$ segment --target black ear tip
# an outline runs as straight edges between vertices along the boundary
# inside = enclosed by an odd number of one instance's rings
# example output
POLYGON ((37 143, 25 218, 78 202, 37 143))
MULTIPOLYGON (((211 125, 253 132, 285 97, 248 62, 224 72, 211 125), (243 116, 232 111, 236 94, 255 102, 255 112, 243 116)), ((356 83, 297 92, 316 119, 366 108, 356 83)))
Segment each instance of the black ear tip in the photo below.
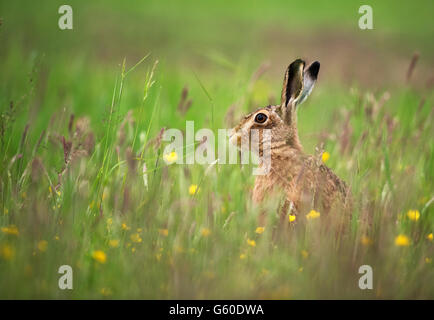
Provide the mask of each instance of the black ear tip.
POLYGON ((315 61, 309 66, 308 71, 311 76, 315 78, 317 78, 317 76, 319 72, 320 67, 320 63, 317 61, 315 61))

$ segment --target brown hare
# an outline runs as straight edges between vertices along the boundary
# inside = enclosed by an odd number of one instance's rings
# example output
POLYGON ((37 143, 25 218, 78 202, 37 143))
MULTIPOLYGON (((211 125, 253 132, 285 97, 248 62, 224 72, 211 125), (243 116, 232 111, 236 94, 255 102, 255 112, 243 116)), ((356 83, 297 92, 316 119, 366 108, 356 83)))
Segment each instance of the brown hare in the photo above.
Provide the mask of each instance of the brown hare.
POLYGON ((297 108, 310 94, 316 81, 320 66, 319 62, 314 62, 306 68, 304 60, 298 59, 290 64, 285 74, 280 105, 268 106, 257 110, 247 115, 231 132, 230 142, 241 148, 241 141, 252 141, 252 129, 256 129, 259 135, 257 151, 261 157, 265 153, 264 146, 265 136, 264 129, 270 129, 268 149, 271 154, 271 164, 267 174, 257 176, 252 195, 254 203, 259 204, 267 196, 276 192, 283 193, 285 201, 281 209, 281 218, 289 214, 306 213, 313 209, 319 212, 327 214, 332 207, 340 206, 344 209, 349 202, 349 189, 346 184, 329 169, 319 158, 304 153, 298 136, 297 125, 297 108))

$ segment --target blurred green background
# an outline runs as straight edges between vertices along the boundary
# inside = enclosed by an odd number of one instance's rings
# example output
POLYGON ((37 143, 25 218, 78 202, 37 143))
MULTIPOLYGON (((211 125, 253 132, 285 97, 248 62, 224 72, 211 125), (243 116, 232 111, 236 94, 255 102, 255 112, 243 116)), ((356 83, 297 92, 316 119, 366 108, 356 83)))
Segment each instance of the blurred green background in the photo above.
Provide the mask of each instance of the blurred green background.
MULTIPOLYGON (((151 54, 148 64, 157 58, 163 71, 157 75, 163 78, 165 89, 161 93, 165 116, 178 101, 182 86, 187 85, 195 98, 189 116, 194 118, 203 111, 200 107, 207 102, 196 79, 200 78, 219 108, 225 108, 239 97, 237 89, 245 89, 248 79, 261 64, 267 65, 264 80, 256 84, 258 91, 255 96, 259 105, 279 98, 282 73, 289 62, 298 57, 321 61, 320 90, 333 90, 335 85, 349 87, 353 85, 378 90, 405 83, 406 72, 413 52, 420 52, 419 67, 415 71, 414 81, 422 86, 432 78, 434 45, 432 41, 434 30, 430 17, 434 4, 430 1, 397 4, 393 1, 376 2, 373 10, 374 30, 359 30, 358 25, 360 3, 353 1, 272 1, 214 1, 210 2, 192 1, 130 1, 123 3, 104 1, 73 1, 69 3, 73 9, 73 30, 60 30, 57 25, 61 1, 16 1, 1 3, 1 56, 2 106, 10 100, 18 100, 22 94, 31 70, 38 68, 36 85, 40 92, 34 110, 40 116, 32 118, 40 128, 47 124, 51 111, 67 103, 77 115, 90 115, 94 121, 100 118, 113 93, 106 87, 112 85, 124 57, 129 68, 147 54, 151 54), (228 92, 228 86, 236 89, 228 92)), ((132 76, 131 83, 126 88, 123 111, 133 107, 142 99, 137 93, 144 69, 142 64, 142 70, 132 76)), ((346 103, 336 95, 336 104, 346 103)), ((328 115, 319 113, 319 119, 328 115)), ((315 112, 323 112, 320 106, 315 112)))
MULTIPOLYGON (((434 49, 433 1, 377 1, 370 3, 353 1, 67 1, 73 9, 73 30, 58 29, 59 8, 65 1, 0 1, 1 208, 0 259, 0 298, 433 298, 432 236, 434 221, 432 205, 434 173, 433 121, 434 49), (195 128, 231 128, 247 112, 279 101, 283 73, 288 64, 298 57, 322 62, 317 86, 299 113, 299 133, 306 152, 313 153, 322 142, 331 159, 326 163, 352 187, 356 204, 349 239, 338 241, 319 225, 301 227, 288 236, 288 241, 276 242, 270 234, 277 222, 272 220, 263 234, 257 233, 257 209, 249 202, 253 180, 250 167, 220 166, 207 177, 203 166, 161 166, 162 147, 143 149, 143 145, 155 138, 163 127, 184 129, 186 120, 195 120, 195 128), (73 291, 62 291, 57 288, 57 267, 68 263, 77 271, 73 291), (369 263, 375 267, 375 291, 360 291, 357 286, 359 265, 369 263), (359 7, 369 3, 373 9, 373 30, 358 29, 359 7), (72 143, 72 150, 86 154, 75 163, 65 163, 65 143, 72 143), (184 91, 192 104, 184 111, 179 105, 184 91), (144 189, 142 165, 149 169, 149 189, 144 189), (410 238, 410 246, 395 244, 398 234, 410 238), (86 149, 86 139, 92 135, 95 149, 86 149), (190 195, 190 185, 199 185, 201 193, 190 195), (421 218, 411 219, 408 210, 418 210, 421 218)), ((269 203, 269 211, 276 213, 275 203, 269 203)))

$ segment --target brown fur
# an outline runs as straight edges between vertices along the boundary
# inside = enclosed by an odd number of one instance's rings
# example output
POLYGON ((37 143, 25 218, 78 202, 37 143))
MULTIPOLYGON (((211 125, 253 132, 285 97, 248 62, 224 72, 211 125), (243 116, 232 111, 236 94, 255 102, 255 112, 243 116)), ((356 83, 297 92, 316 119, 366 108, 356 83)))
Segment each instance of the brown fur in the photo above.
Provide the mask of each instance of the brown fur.
POLYGON ((231 140, 239 146, 241 145, 241 139, 251 139, 251 129, 259 129, 259 154, 263 156, 263 129, 271 129, 271 168, 268 174, 257 176, 253 191, 253 201, 259 204, 269 195, 279 193, 286 195, 286 200, 283 206, 284 216, 290 210, 305 213, 313 209, 327 214, 333 207, 340 206, 344 209, 349 202, 349 187, 338 177, 318 158, 304 153, 298 136, 296 114, 297 100, 306 98, 304 90, 309 90, 308 94, 312 88, 319 70, 319 62, 316 71, 311 74, 309 68, 304 69, 304 62, 298 59, 289 66, 285 76, 282 94, 282 104, 278 106, 270 106, 256 110, 245 117, 234 129, 231 140), (264 113, 268 119, 262 124, 255 122, 255 118, 258 113, 264 113), (313 78, 313 83, 303 81, 304 77, 309 77, 313 78), (307 83, 308 88, 303 87, 307 83))

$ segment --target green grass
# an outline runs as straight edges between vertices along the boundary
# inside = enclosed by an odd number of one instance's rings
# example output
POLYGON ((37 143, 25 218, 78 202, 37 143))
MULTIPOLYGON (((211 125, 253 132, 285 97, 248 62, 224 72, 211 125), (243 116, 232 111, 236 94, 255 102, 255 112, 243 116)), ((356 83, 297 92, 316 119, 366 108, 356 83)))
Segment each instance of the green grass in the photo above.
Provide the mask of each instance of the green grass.
POLYGON ((0 108, 1 114, 0 169, 0 298, 59 298, 63 299, 134 298, 265 298, 292 299, 309 298, 434 298, 433 242, 426 237, 434 232, 434 198, 433 92, 426 82, 434 51, 432 44, 431 2, 418 2, 419 6, 374 7, 375 28, 369 36, 356 29, 357 5, 307 1, 293 4, 257 2, 257 6, 218 4, 183 2, 172 9, 157 2, 129 3, 126 8, 114 3, 74 4, 74 32, 57 30, 57 5, 45 1, 37 6, 27 1, 25 8, 14 3, 1 4, 0 51, 0 108), (272 236, 279 223, 276 201, 264 204, 270 218, 262 234, 256 234, 258 210, 250 199, 254 179, 250 166, 218 165, 209 170, 203 165, 166 165, 162 158, 165 143, 142 148, 164 128, 185 129, 186 120, 195 120, 195 128, 229 128, 249 110, 278 101, 284 66, 298 55, 332 62, 333 54, 312 39, 330 35, 343 36, 342 28, 370 50, 377 49, 380 54, 346 67, 386 61, 381 72, 351 77, 336 66, 324 64, 316 89, 299 112, 299 133, 306 152, 311 153, 322 143, 331 156, 327 164, 351 186, 355 202, 352 221, 345 236, 326 224, 324 217, 291 227, 280 239, 272 236), (58 289, 58 267, 67 264, 74 269, 74 290, 58 289), (362 291, 358 287, 360 265, 372 265, 375 289, 362 291), (412 51, 419 50, 421 57, 410 83, 403 82, 412 51), (193 104, 185 114, 179 112, 178 105, 184 86, 193 104), (259 80, 252 76, 265 59, 272 65, 259 80), (297 44, 285 41, 301 31, 301 52, 297 52, 297 44), (409 238, 409 246, 396 246, 395 239, 400 234, 409 238), (413 222, 407 215, 408 210, 419 210, 420 218, 413 222), (65 163, 63 139, 73 147, 65 163), (105 252, 105 264, 92 257, 95 251, 105 252), (148 189, 144 185, 142 167, 147 166, 148 189), (189 186, 200 185, 198 194, 189 195, 189 186), (248 239, 255 240, 256 246, 248 245, 248 239))

